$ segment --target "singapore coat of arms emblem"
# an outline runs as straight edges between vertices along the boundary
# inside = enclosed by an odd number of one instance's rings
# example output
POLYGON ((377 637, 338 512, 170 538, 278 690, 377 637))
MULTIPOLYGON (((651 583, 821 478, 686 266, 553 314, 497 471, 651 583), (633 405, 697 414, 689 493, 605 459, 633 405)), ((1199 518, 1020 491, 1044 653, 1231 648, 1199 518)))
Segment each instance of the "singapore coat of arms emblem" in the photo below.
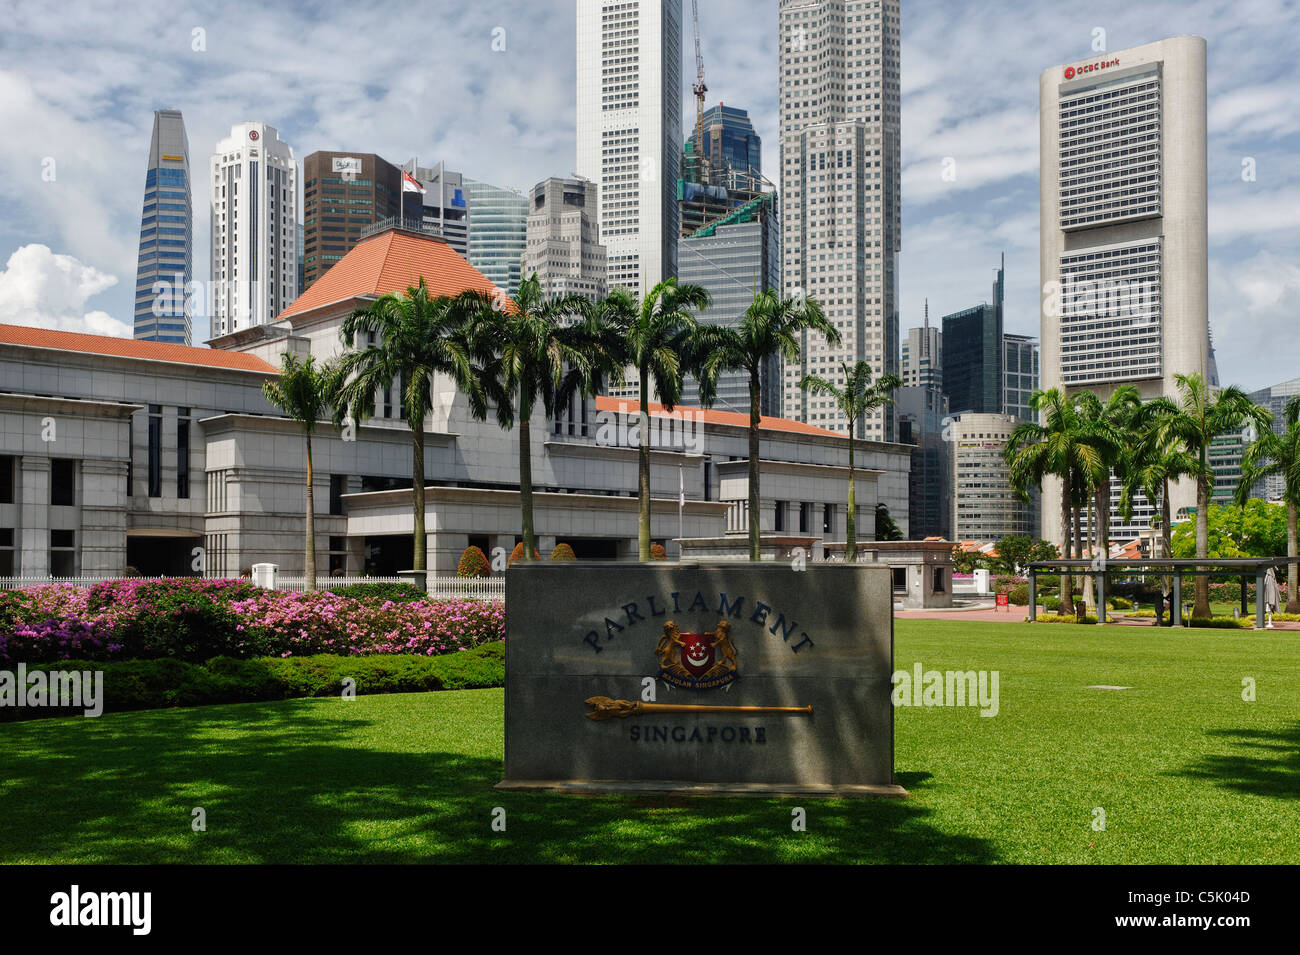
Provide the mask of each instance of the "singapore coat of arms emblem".
POLYGON ((738 667, 736 647, 731 639, 731 623, 723 619, 712 632, 682 633, 673 621, 665 622, 663 634, 655 649, 660 665, 659 677, 672 686, 694 690, 724 687, 735 681, 738 667))

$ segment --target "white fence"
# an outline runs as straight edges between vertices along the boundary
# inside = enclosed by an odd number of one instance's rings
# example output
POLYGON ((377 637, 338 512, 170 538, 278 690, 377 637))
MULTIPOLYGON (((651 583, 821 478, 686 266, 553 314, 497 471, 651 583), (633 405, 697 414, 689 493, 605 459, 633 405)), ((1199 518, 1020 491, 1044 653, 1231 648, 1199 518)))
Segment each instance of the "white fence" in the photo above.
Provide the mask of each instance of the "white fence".
MULTIPOLYGON (((426 589, 429 597, 439 599, 463 598, 482 599, 504 599, 504 577, 472 578, 463 578, 455 576, 438 576, 430 574, 426 581, 426 589)), ((396 577, 317 577, 317 589, 322 589, 363 584, 392 584, 411 583, 410 578, 396 577)), ((276 589, 303 592, 305 588, 306 578, 302 576, 289 576, 277 575, 276 589)))
MULTIPOLYGON (((427 593, 432 599, 504 599, 504 577, 472 578, 430 575, 427 579, 427 593)), ((88 587, 98 583, 124 579, 120 577, 0 577, 0 591, 37 586, 60 585, 88 587)), ((317 589, 323 589, 361 584, 398 584, 411 582, 407 577, 317 577, 317 589)), ((276 590, 304 592, 307 579, 303 576, 277 576, 276 590)), ((131 580, 195 579, 191 578, 137 578, 131 580)))

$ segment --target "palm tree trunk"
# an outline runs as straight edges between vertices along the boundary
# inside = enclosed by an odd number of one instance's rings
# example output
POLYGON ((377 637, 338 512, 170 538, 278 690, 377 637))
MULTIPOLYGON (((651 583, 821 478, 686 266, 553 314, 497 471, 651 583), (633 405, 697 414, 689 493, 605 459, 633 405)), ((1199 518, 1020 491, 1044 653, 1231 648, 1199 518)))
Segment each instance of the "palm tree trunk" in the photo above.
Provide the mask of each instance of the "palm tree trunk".
POLYGON ((639 501, 638 524, 638 560, 647 563, 650 559, 650 534, 651 528, 649 422, 648 397, 648 368, 643 366, 640 370, 640 414, 638 468, 638 487, 639 501))
MULTIPOLYGON (((1088 523, 1086 534, 1087 553, 1080 555, 1090 557, 1095 567, 1096 557, 1096 549, 1095 544, 1097 527, 1095 513, 1095 493, 1089 496, 1085 511, 1088 523)), ((1095 607, 1095 581, 1092 573, 1084 574, 1083 580, 1084 602, 1086 607, 1095 607)))
POLYGON ((413 429, 413 519, 414 523, 413 538, 413 560, 412 567, 416 574, 417 586, 425 576, 427 543, 426 537, 424 471, 424 442, 423 421, 420 426, 413 429))
POLYGON ((311 436, 308 432, 306 439, 307 478, 306 487, 305 564, 305 590, 310 591, 315 589, 317 573, 314 516, 314 474, 311 436))
MULTIPOLYGON (((1071 539, 1072 535, 1070 498, 1071 492, 1069 477, 1067 473, 1062 479, 1062 502, 1061 506, 1062 528, 1062 557, 1067 560, 1072 557, 1071 539)), ((1071 586, 1072 579, 1070 574, 1067 570, 1062 573, 1060 580, 1060 600, 1058 612, 1063 615, 1070 615, 1074 613, 1071 586)))
POLYGON ((519 432, 519 459, 521 515, 523 546, 522 561, 532 561, 535 550, 535 542, 533 508, 533 487, 531 465, 531 439, 529 418, 521 413, 519 432))
MULTIPOLYGON (((1209 495, 1208 480, 1198 475, 1197 482, 1196 553, 1197 559, 1204 560, 1208 555, 1208 515, 1209 495)), ((1193 617, 1210 617, 1208 593, 1209 577, 1199 573, 1194 579, 1195 600, 1193 610, 1193 617)))
MULTIPOLYGON (((1162 509, 1162 539, 1163 545, 1161 557, 1172 558, 1172 540, 1171 513, 1169 481, 1166 477, 1163 482, 1162 509)), ((1162 578, 1162 595, 1167 599, 1171 593, 1172 585, 1172 578, 1169 574, 1162 578)))
POLYGON ((750 373, 750 420, 749 437, 748 492, 750 561, 757 562, 761 560, 760 539, 759 446, 760 407, 760 386, 757 370, 753 369, 750 373))
POLYGON ((846 516, 846 548, 845 561, 851 563, 856 561, 856 516, 853 430, 850 424, 849 432, 848 455, 849 470, 848 491, 848 508, 846 516))
POLYGON ((1098 489, 1096 502, 1098 527, 1098 541, 1102 555, 1105 559, 1109 559, 1111 480, 1108 472, 1098 489))
MULTIPOLYGON (((1295 614, 1300 612, 1300 566, 1296 563, 1288 564, 1287 575, 1288 597, 1285 612, 1295 614)), ((1298 525, 1298 508, 1294 502, 1288 502, 1288 557, 1293 559, 1297 557, 1300 550, 1300 529, 1298 525)))
MULTIPOLYGON (((1075 556, 1079 558, 1084 558, 1083 533, 1083 515, 1080 508, 1074 506, 1073 510, 1075 546, 1075 556)), ((1076 582, 1078 582, 1082 592, 1082 577, 1076 582)), ((1086 606, 1086 597, 1084 597, 1085 604, 1086 606)))

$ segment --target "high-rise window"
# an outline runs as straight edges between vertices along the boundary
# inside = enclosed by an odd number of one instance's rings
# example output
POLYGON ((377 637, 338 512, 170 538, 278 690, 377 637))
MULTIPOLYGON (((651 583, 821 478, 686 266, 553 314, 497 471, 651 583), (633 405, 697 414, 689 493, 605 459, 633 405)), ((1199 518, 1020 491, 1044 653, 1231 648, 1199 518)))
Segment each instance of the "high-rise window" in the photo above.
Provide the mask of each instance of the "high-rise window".
POLYGON ((188 499, 190 490, 190 446, 191 424, 190 409, 182 406, 178 409, 177 430, 177 497, 181 499, 188 499))
POLYGON ((15 456, 0 455, 0 504, 10 504, 14 503, 15 468, 16 460, 15 456))
POLYGON ((15 528, 0 528, 0 576, 14 576, 16 567, 15 556, 15 528))
POLYGON ((149 405, 148 450, 148 497, 162 497, 161 464, 162 410, 160 405, 149 405))
POLYGON ((330 474, 329 509, 328 514, 333 515, 344 515, 342 496, 347 492, 347 475, 339 474, 330 474))
POLYGON ((50 532, 50 549, 49 554, 50 574, 54 577, 71 577, 75 575, 75 530, 53 529, 50 532))
POLYGON ((51 491, 50 504, 56 506, 76 506, 76 469, 77 461, 73 459, 61 459, 57 458, 51 460, 50 479, 50 487, 51 491))

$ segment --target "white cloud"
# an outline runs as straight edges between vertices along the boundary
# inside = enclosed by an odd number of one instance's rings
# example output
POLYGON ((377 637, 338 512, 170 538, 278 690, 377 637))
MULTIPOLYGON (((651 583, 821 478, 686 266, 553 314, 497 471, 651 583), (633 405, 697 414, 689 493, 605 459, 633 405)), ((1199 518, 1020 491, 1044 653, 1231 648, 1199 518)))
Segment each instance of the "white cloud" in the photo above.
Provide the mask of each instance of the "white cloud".
POLYGON ((1286 249, 1281 254, 1271 249, 1235 263, 1211 259, 1210 276, 1210 312, 1219 369, 1224 384, 1238 384, 1250 391, 1296 377, 1299 325, 1294 304, 1300 299, 1300 267, 1295 249, 1286 249))
POLYGON ((1253 236, 1267 232, 1300 230, 1300 185, 1266 191, 1257 189, 1254 183, 1243 183, 1231 187, 1234 194, 1210 203, 1208 210, 1208 228, 1211 241, 1218 242, 1241 236, 1253 236))
POLYGON ((1300 299, 1300 265, 1282 259, 1271 252, 1263 252, 1229 270, 1227 274, 1228 281, 1244 303, 1249 313, 1264 313, 1277 309, 1284 301, 1290 304, 1300 299))
POLYGON ((0 322, 42 328, 130 338, 132 331, 130 327, 101 310, 85 310, 87 300, 116 285, 119 279, 83 263, 71 255, 54 254, 46 245, 28 244, 14 251, 0 275, 0 322))

